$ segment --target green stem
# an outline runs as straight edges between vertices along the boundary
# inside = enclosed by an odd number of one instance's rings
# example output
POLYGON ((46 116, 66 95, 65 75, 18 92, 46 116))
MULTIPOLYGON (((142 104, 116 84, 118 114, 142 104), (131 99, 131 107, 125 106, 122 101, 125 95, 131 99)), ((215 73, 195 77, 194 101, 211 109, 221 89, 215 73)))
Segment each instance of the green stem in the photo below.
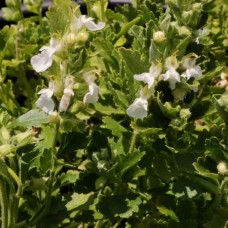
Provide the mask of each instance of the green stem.
POLYGON ((8 228, 8 198, 6 192, 7 192, 6 189, 6 183, 4 179, 0 175, 0 195, 1 211, 1 220, 2 218, 1 224, 1 228, 8 228))
POLYGON ((53 140, 51 151, 52 152, 52 156, 54 156, 56 153, 56 145, 58 137, 58 133, 60 125, 58 122, 55 127, 55 134, 53 140))
POLYGON ((20 20, 23 19, 24 16, 23 15, 21 8, 21 1, 16 1, 16 7, 18 11, 20 16, 20 20))
POLYGON ((130 145, 129 150, 128 154, 129 152, 129 154, 133 153, 134 149, 135 149, 135 145, 137 140, 138 132, 137 133, 134 129, 132 136, 130 145))
POLYGON ((126 34, 131 27, 140 21, 141 17, 136 17, 136 18, 129 22, 123 27, 122 28, 118 34, 116 34, 116 36, 114 40, 115 43, 121 36, 122 36, 126 34))
POLYGON ((9 210, 9 226, 11 227, 15 227, 16 221, 17 221, 18 213, 19 201, 21 197, 23 191, 22 187, 22 183, 20 179, 17 175, 12 169, 8 167, 8 171, 10 175, 14 180, 17 184, 18 188, 15 196, 11 197, 10 200, 9 205, 10 203, 9 210))
POLYGON ((100 4, 101 14, 101 21, 105 21, 105 4, 104 0, 100 0, 100 4))

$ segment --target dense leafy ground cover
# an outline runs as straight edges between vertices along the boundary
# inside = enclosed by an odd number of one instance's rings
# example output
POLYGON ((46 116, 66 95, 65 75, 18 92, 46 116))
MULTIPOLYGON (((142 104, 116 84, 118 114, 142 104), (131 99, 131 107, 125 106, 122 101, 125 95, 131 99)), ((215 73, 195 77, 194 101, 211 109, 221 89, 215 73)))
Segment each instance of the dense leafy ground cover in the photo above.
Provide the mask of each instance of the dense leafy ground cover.
POLYGON ((228 73, 227 65, 228 59, 228 0, 181 1, 177 0, 158 1, 153 0, 139 1, 135 0, 130 4, 116 7, 114 11, 107 8, 108 4, 106 0, 86 0, 87 15, 81 15, 80 6, 69 0, 53 0, 52 4, 44 16, 41 8, 42 0, 24 0, 23 5, 32 16, 24 17, 21 8, 21 1, 6 0, 6 7, 2 9, 2 16, 11 24, 0 29, 0 184, 1 224, 2 228, 25 227, 134 227, 138 228, 155 227, 200 227, 213 228, 228 227, 228 95, 226 90, 228 73))

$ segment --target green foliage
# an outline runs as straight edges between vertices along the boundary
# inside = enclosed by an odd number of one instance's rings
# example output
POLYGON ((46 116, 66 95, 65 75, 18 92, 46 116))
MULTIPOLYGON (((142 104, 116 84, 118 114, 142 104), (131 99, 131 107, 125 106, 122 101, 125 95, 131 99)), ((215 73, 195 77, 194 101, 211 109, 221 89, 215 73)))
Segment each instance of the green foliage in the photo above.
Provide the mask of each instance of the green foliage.
POLYGON ((12 227, 153 227, 227 227, 228 216, 228 120, 227 85, 228 9, 224 0, 186 1, 174 0, 158 1, 133 1, 130 5, 116 6, 114 10, 108 8, 107 0, 86 0, 88 15, 84 18, 81 14, 79 6, 72 1, 54 0, 44 17, 41 10, 42 0, 26 0, 22 2, 32 16, 24 18, 21 9, 21 1, 7 0, 2 12, 4 18, 15 23, 0 29, 0 144, 1 224, 3 228, 12 227), (131 115, 131 108, 137 110, 136 115, 142 111, 147 112, 144 118, 131 115), (105 22, 105 27, 95 31, 89 26, 95 26, 100 22, 105 22), (41 72, 33 66, 38 63, 42 68, 49 62, 51 66, 41 72), (48 114, 43 107, 55 106, 48 114), (92 25, 89 16, 95 18, 92 25), (66 108, 61 111, 60 104, 66 108), (88 96, 93 102, 87 102, 88 96))

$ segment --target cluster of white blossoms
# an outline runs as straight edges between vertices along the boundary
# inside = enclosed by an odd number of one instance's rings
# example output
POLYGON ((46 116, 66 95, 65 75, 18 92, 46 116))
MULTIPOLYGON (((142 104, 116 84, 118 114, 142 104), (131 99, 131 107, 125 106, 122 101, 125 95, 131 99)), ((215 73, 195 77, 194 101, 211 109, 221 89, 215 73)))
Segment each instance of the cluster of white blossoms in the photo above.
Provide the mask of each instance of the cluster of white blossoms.
MULTIPOLYGON (((70 25, 70 32, 69 32, 63 36, 62 40, 58 40, 52 37, 49 42, 49 46, 44 46, 40 48, 40 53, 32 57, 30 61, 33 68, 36 72, 43 72, 47 70, 52 64, 54 55, 60 51, 64 48, 64 38, 68 37, 72 38, 76 38, 78 34, 81 38, 82 34, 88 34, 83 31, 82 33, 83 29, 87 29, 91 31, 97 31, 102 29, 106 26, 104 22, 95 23, 93 18, 89 17, 88 18, 84 15, 82 15, 78 18, 74 17, 73 21, 70 25)), ((40 96, 35 104, 46 113, 50 114, 54 111, 55 107, 55 103, 52 98, 53 94, 57 94, 62 87, 62 84, 64 84, 64 89, 63 94, 60 100, 58 111, 62 112, 66 111, 69 105, 71 98, 74 94, 73 90, 74 80, 73 76, 67 76, 63 78, 63 82, 59 82, 56 80, 50 80, 48 88, 43 89, 38 92, 40 96)), ((85 94, 83 101, 85 103, 94 103, 98 101, 98 96, 99 88, 95 82, 96 78, 93 74, 84 75, 84 79, 87 84, 89 88, 89 92, 85 94)))
POLYGON ((166 70, 162 75, 162 63, 152 64, 148 72, 140 74, 134 75, 135 80, 144 82, 146 85, 143 90, 140 91, 140 97, 135 99, 133 103, 128 107, 127 112, 128 115, 135 118, 143 118, 147 116, 148 112, 148 100, 153 93, 157 82, 161 80, 168 81, 170 89, 173 90, 176 88, 176 83, 181 82, 181 78, 185 78, 187 81, 191 78, 198 79, 202 75, 202 71, 200 66, 196 65, 196 55, 192 53, 183 57, 180 64, 177 59, 175 55, 173 55, 167 58, 164 65, 166 70), (178 70, 180 66, 185 70, 180 74, 178 70))

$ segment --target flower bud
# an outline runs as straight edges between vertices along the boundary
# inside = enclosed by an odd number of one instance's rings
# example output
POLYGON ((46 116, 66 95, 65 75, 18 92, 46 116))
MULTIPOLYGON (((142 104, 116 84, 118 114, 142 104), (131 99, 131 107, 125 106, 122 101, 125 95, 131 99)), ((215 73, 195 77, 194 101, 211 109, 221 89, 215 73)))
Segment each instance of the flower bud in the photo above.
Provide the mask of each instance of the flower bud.
POLYGON ((84 44, 88 39, 88 33, 84 31, 79 32, 76 36, 76 42, 78 42, 80 44, 84 44))
POLYGON ((58 123, 60 120, 59 115, 57 111, 55 111, 51 113, 48 117, 48 118, 51 124, 52 123, 58 123))
POLYGON ((220 162, 219 163, 217 166, 218 172, 219 173, 223 175, 228 174, 228 167, 227 163, 226 163, 222 161, 220 162))
POLYGON ((66 43, 71 45, 75 43, 77 41, 77 37, 75 33, 71 32, 72 33, 67 34, 66 39, 66 43))
POLYGON ((9 144, 3 144, 5 145, 1 145, 0 148, 0 157, 2 157, 6 156, 10 153, 14 151, 15 148, 11 145, 9 144))
POLYGON ((181 26, 179 32, 180 35, 183 36, 190 36, 191 35, 191 31, 185 26, 181 26))
POLYGON ((166 41, 166 37, 164 32, 162 31, 158 31, 153 34, 153 38, 156 43, 160 43, 164 41, 165 39, 166 41))
POLYGON ((0 134, 1 142, 2 140, 4 144, 5 143, 9 141, 10 139, 10 133, 6 127, 4 125, 1 129, 1 134, 0 132, 1 136, 0 134))

